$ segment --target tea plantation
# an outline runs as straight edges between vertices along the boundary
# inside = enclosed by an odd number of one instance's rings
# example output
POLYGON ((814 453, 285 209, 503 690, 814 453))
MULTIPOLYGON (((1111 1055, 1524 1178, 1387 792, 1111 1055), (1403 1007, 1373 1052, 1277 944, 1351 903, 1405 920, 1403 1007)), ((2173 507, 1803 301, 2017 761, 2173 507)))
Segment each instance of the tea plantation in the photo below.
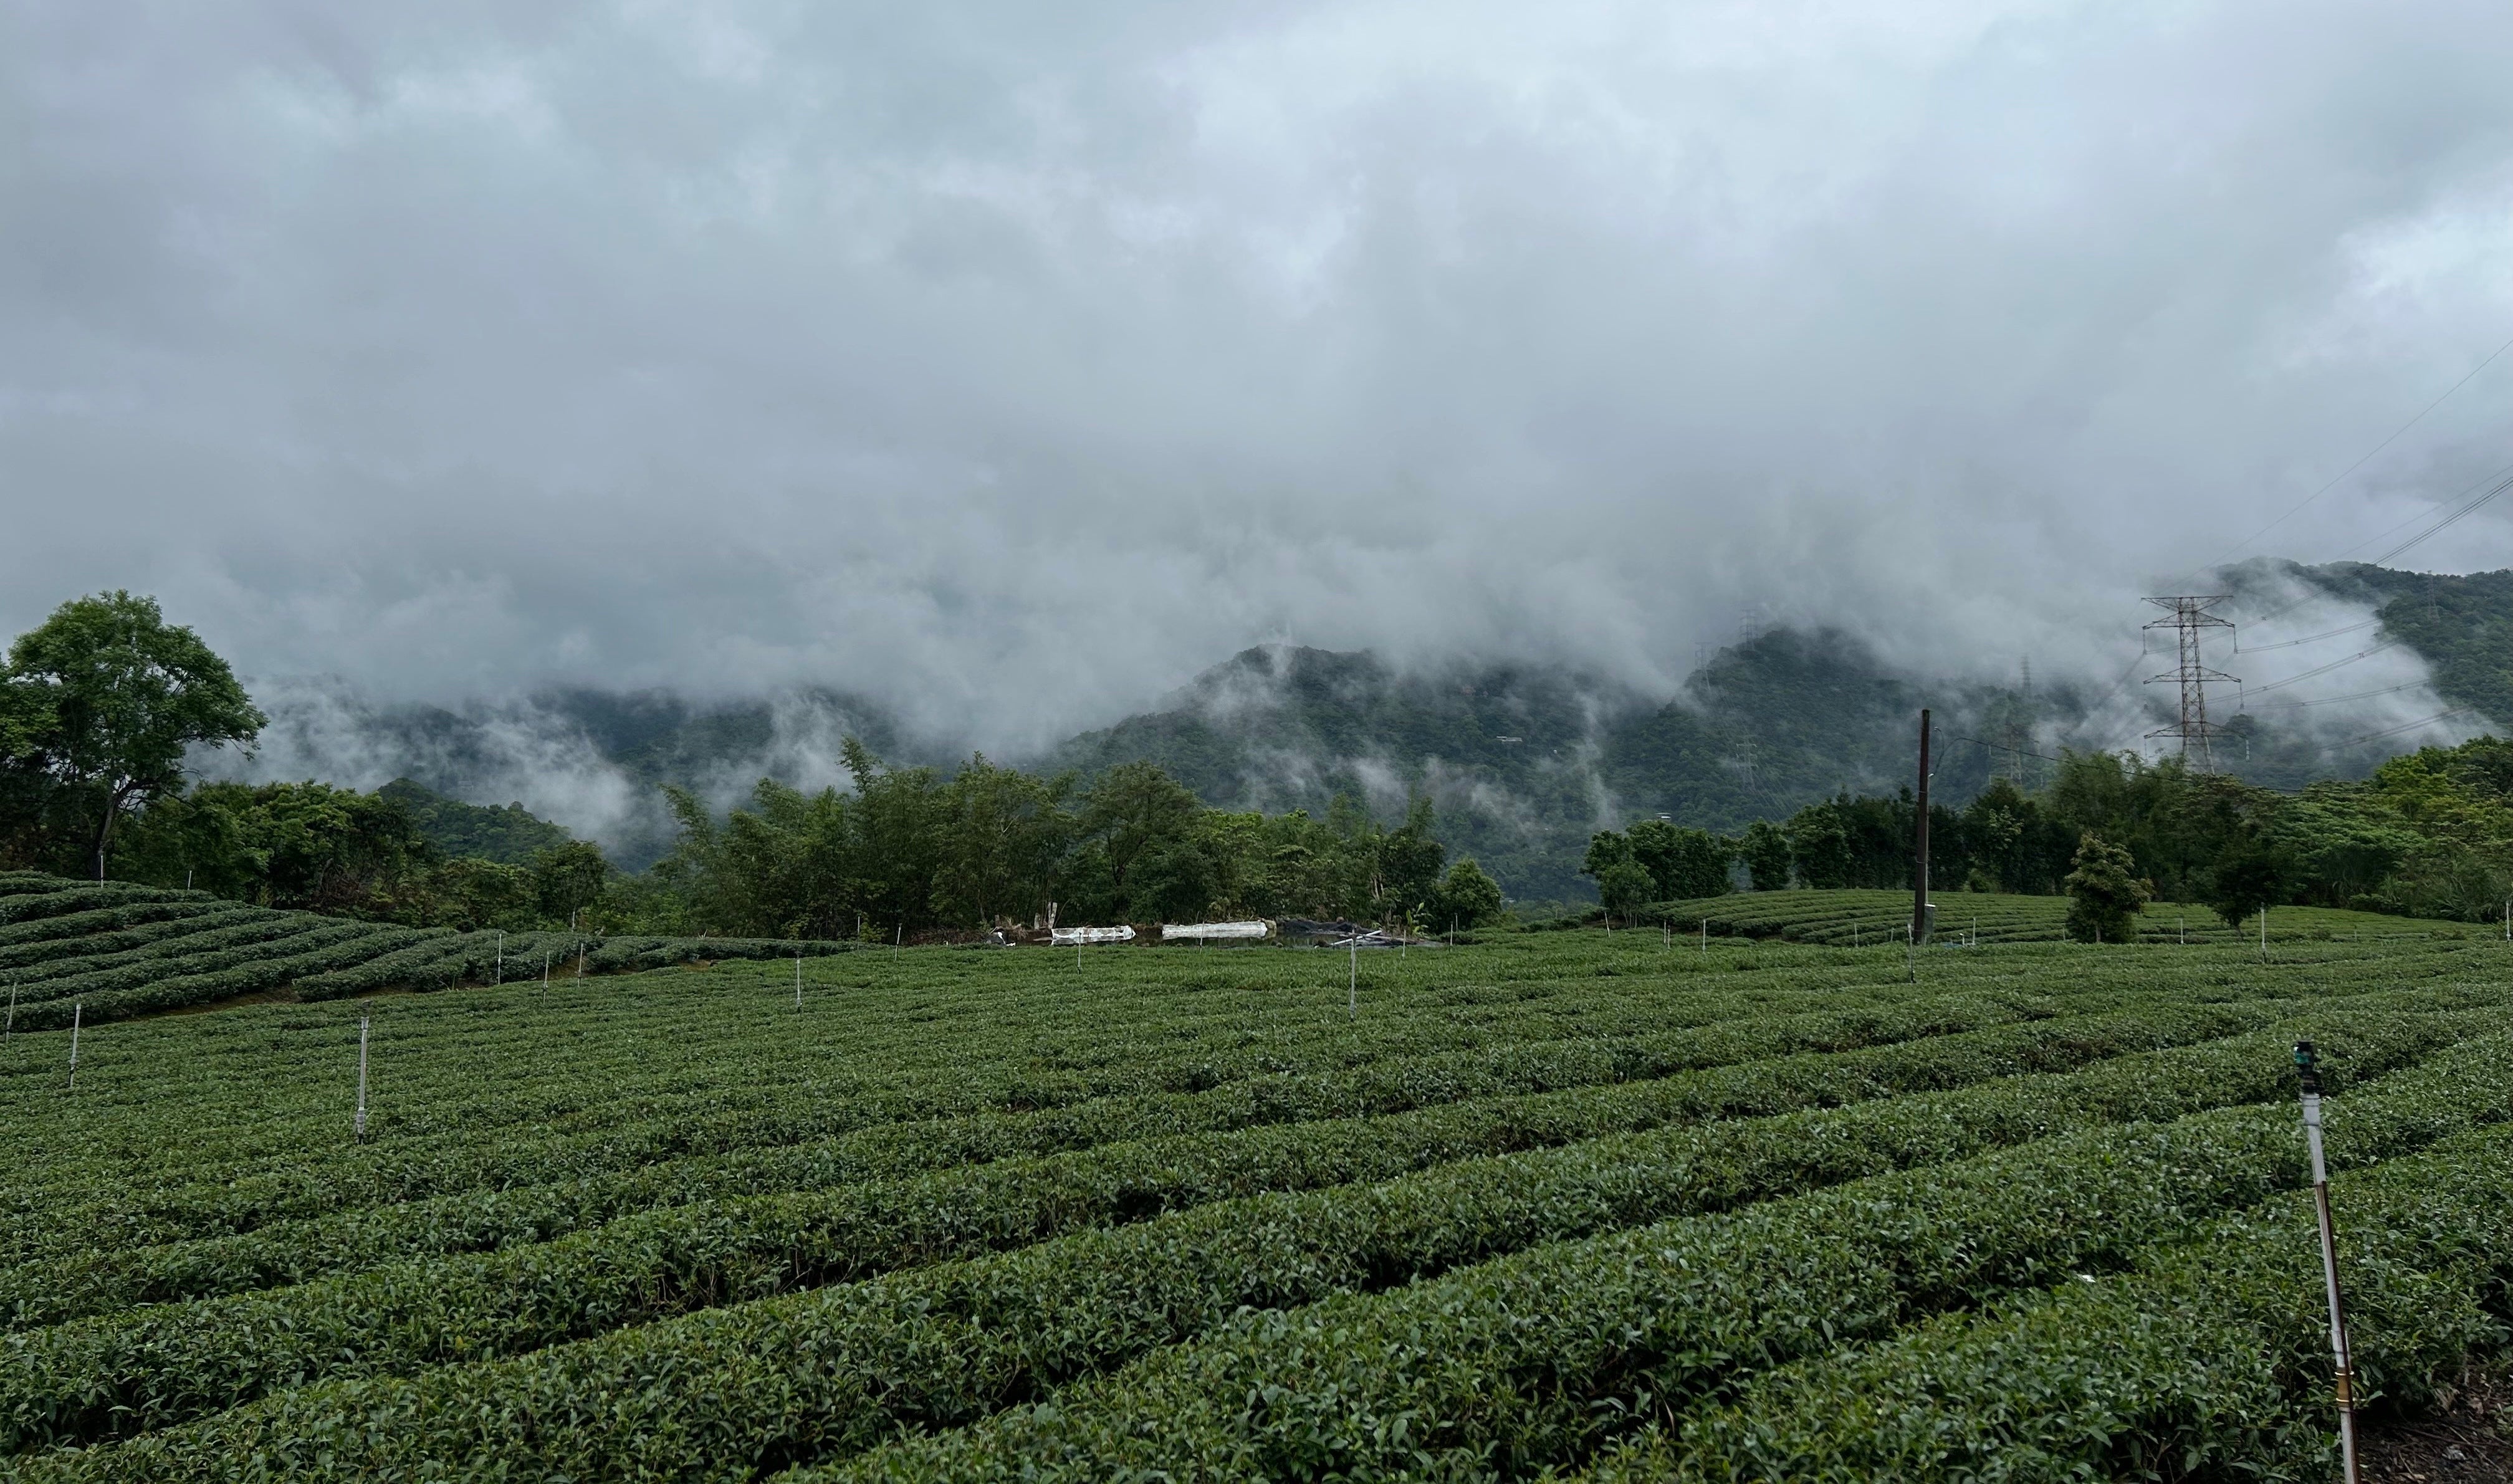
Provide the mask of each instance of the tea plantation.
MULTIPOLYGON (((1839 890, 1746 893, 1655 904, 1638 914, 1648 928, 1854 946, 1902 945, 1907 940, 1914 899, 1909 891, 1839 890)), ((1949 944, 2062 941, 2068 904, 2064 897, 1973 893, 1936 894, 1937 933, 1949 944)), ((2500 926, 2430 921, 2361 911, 2305 906, 2278 906, 2268 913, 2267 938, 2270 943, 2381 940, 2500 934, 2500 926)), ((2154 902, 2135 920, 2140 943, 2180 944, 2259 942, 2255 918, 2231 928, 2205 907, 2154 902)))
POLYGON ((0 873, 0 978, 10 1030, 71 1026, 259 995, 303 1000, 557 976, 570 978, 675 963, 732 958, 787 958, 845 950, 853 944, 765 940, 614 938, 569 933, 510 933, 418 929, 242 904, 207 894, 113 882, 82 882, 32 873, 0 873))
MULTIPOLYGON (((1999 941, 1984 913, 1979 947, 1859 947, 1652 930, 1512 934, 1450 949, 1343 955, 1271 947, 853 951, 792 963, 720 962, 419 995, 259 1004, 84 1027, 72 1081, 67 1029, 19 1030, 0 1050, 0 1476, 37 1479, 1869 1479, 2329 1478, 2334 1447, 2319 1274, 2288 1046, 2309 1035, 2330 1063, 2334 1194, 2360 1368, 2375 1412, 2413 1409, 2503 1343, 2513 1248, 2513 946, 2479 931, 2377 919, 2254 939, 2109 946, 1999 941), (352 1143, 361 1014, 369 1016, 367 1142, 352 1143)), ((1795 910, 1820 917, 1866 909, 1796 892, 1795 910)))

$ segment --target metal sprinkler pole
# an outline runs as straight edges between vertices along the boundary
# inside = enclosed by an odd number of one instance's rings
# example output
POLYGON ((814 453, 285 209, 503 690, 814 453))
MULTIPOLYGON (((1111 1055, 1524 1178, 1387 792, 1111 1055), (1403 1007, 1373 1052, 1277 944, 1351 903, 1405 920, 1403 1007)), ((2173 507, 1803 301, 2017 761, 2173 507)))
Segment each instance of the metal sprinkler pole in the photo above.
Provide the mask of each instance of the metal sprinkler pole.
POLYGON ((1348 1017, 1357 1021, 1357 960, 1359 930, 1355 925, 1348 941, 1350 965, 1348 977, 1348 1017))
POLYGON ((65 1090, 74 1088, 80 1031, 83 1015, 83 1001, 74 1003, 73 1036, 69 1051, 68 1073, 65 1090))
POLYGON ((2298 1041, 2293 1055, 2298 1070, 2303 1122, 2307 1138, 2329 1313, 2345 1484, 2358 1484, 2361 1479, 2352 1381, 2352 1360, 2336 1266, 2334 1237, 2324 1156, 2321 1095, 2315 1049, 2311 1041, 2298 1041))
POLYGON ((355 1143, 363 1143, 367 1121, 367 1095, 370 1018, 362 1013, 360 1030, 360 1048, 357 1098, 353 1126, 355 1143))
POLYGON ((1933 924, 1929 907, 1930 872, 1930 796, 1931 711, 1923 707, 1920 717, 1917 791, 1916 795, 1914 899, 1911 921, 1910 943, 1913 948, 1927 944, 1933 924))
POLYGON ((18 996, 18 984, 13 977, 5 1028, 0 1030, 0 1044, 4 1044, 14 1037, 14 1011, 18 996))
POLYGON ((499 985, 502 985, 502 930, 499 930, 497 937, 496 953, 496 977, 494 983, 499 985))
POLYGON ((799 946, 795 959, 795 1009, 800 1010, 803 1004, 802 963, 802 954, 799 946))

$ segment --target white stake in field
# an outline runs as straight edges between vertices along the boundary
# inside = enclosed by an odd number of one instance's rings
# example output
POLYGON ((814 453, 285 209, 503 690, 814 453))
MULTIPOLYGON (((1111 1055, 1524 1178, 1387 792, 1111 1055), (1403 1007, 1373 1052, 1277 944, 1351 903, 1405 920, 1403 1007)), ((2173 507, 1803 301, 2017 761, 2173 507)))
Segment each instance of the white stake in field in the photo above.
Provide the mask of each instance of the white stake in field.
POLYGON ((2351 1349, 2345 1322, 2335 1258, 2334 1235, 2324 1157, 2321 1093, 2314 1044, 2301 1040, 2294 1045, 2294 1058, 2299 1073, 2301 1103, 2317 1214, 2340 1426, 2344 1484, 2359 1484, 2360 1476, 2353 1393, 2351 1349))

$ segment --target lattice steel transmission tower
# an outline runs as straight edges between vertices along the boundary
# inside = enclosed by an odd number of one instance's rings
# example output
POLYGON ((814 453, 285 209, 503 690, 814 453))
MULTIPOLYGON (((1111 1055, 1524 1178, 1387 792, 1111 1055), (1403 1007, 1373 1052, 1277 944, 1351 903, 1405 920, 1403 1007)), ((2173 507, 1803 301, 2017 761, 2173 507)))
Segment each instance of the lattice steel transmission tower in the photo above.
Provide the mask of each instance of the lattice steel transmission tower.
POLYGON ((2208 667, 2201 662, 2202 631, 2212 628, 2233 629, 2234 623, 2209 610, 2227 599, 2227 595, 2148 597, 2145 601, 2167 610, 2169 616, 2144 625, 2145 629, 2171 628, 2175 630, 2178 662, 2175 670, 2148 678, 2147 684, 2174 682, 2178 686, 2178 716, 2175 724, 2145 733, 2146 739, 2178 738, 2182 757, 2200 773, 2214 772, 2212 742, 2218 730, 2207 717, 2204 689, 2207 683, 2239 683, 2238 678, 2208 667))

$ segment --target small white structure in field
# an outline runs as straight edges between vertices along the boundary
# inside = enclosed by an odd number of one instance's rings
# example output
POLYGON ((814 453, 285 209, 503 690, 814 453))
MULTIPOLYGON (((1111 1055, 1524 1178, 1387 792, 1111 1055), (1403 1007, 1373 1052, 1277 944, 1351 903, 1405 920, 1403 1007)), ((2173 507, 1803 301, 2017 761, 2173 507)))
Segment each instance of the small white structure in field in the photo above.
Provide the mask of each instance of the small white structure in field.
POLYGON ((1059 928, 1052 930, 1052 943, 1057 945, 1075 945, 1129 942, 1137 936, 1132 926, 1121 925, 1114 927, 1093 927, 1059 928))
POLYGON ((1181 941, 1191 942, 1214 941, 1262 941, 1270 935, 1271 924, 1262 920, 1186 924, 1163 924, 1160 936, 1163 942, 1181 941))

